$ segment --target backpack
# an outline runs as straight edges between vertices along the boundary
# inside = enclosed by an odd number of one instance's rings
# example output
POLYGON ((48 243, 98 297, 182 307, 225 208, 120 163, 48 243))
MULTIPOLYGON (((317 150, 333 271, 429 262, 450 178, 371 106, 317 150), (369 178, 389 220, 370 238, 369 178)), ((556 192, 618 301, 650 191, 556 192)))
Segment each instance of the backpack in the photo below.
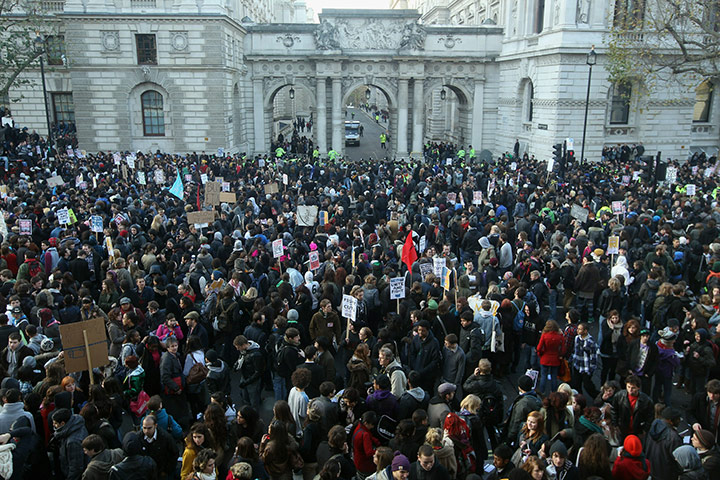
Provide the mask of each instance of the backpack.
POLYGON ((451 412, 446 415, 444 422, 444 429, 447 433, 447 436, 452 440, 455 452, 457 463, 457 478, 464 478, 467 474, 475 472, 477 456, 472 444, 471 429, 468 422, 455 413, 451 412))
POLYGON ((237 305, 233 300, 225 309, 221 307, 222 303, 218 302, 218 307, 220 307, 220 312, 218 315, 217 313, 213 322, 213 328, 217 333, 224 332, 229 332, 232 328, 232 319, 230 318, 230 314, 237 305))
POLYGON ((268 360, 267 364, 269 364, 273 370, 276 370, 276 360, 281 348, 282 340, 282 335, 276 334, 272 334, 268 339, 264 346, 264 350, 268 360))
POLYGON ((190 369, 186 378, 186 383, 189 385, 197 385, 203 382, 206 378, 209 371, 207 367, 203 363, 195 361, 195 358, 190 354, 193 361, 194 362, 190 369))
POLYGON ((663 328, 667 325, 667 314, 671 306, 672 302, 667 299, 657 308, 653 311, 652 318, 652 324, 653 328, 659 330, 663 328))
POLYGON ((513 329, 516 333, 522 331, 525 321, 525 302, 523 301, 522 305, 519 309, 515 302, 511 302, 514 308, 518 310, 513 320, 513 329))
POLYGON ((251 282, 250 287, 255 287, 258 293, 258 298, 264 298, 265 294, 262 284, 263 279, 267 278, 267 275, 264 273, 260 275, 257 279, 253 273, 250 274, 251 282))
POLYGON ((36 276, 43 272, 43 268, 40 262, 35 259, 29 259, 28 263, 27 261, 28 267, 28 271, 29 279, 31 279, 36 276))
POLYGON ((502 399, 498 400, 493 394, 488 394, 481 397, 481 402, 480 415, 484 424, 487 426, 494 426, 502 423, 503 415, 503 404, 502 399))

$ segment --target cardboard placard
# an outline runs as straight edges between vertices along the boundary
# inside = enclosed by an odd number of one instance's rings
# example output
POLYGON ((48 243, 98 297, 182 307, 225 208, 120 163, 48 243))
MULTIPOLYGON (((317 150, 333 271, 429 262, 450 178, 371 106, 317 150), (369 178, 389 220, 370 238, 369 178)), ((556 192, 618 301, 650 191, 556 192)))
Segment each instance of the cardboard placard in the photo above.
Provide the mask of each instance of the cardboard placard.
POLYGON ((579 205, 575 204, 571 206, 570 216, 578 220, 582 223, 585 223, 587 220, 589 212, 584 208, 579 205))
POLYGON ((624 203, 621 201, 613 201, 611 204, 611 209, 613 214, 615 215, 619 215, 624 213, 625 209, 624 203))
POLYGON ((67 225, 70 224, 70 219, 69 212, 67 208, 58 209, 56 213, 59 223, 63 225, 67 225))
POLYGON ((608 248, 606 253, 610 255, 619 253, 619 236, 610 236, 608 239, 608 248))
POLYGON ((51 177, 47 179, 47 183, 49 187, 52 187, 61 186, 65 183, 62 177, 58 175, 51 177))
POLYGON ((215 211, 196 211, 194 212, 187 212, 187 220, 189 225, 196 224, 206 224, 213 223, 215 219, 215 211))
POLYGON ((405 298, 405 276, 402 277, 390 278, 390 299, 393 300, 405 298))
POLYGON ((270 194, 277 193, 279 192, 279 188, 277 182, 272 182, 274 183, 264 185, 264 190, 265 194, 270 194))
POLYGON ((482 202, 482 191, 473 191, 473 199, 472 203, 475 204, 481 204, 482 202))
POLYGON ((347 318, 353 321, 355 321, 356 316, 357 300, 355 297, 348 295, 343 295, 341 307, 341 314, 343 318, 347 318))
POLYGON ((320 268, 320 264, 319 253, 316 251, 311 251, 309 254, 309 266, 310 270, 315 270, 320 268))
POLYGON ((204 205, 216 206, 220 204, 221 182, 207 182, 205 184, 204 205))
POLYGON ((687 184, 686 187, 686 192, 688 196, 695 196, 696 194, 696 185, 694 184, 687 184))
POLYGON ((282 256, 284 251, 283 245, 283 241, 282 239, 278 239, 272 242, 273 256, 274 258, 278 258, 282 256))
POLYGON ((20 235, 24 235, 31 236, 32 234, 32 220, 28 219, 20 219, 19 221, 20 235))
POLYGON ((423 282, 427 275, 433 273, 433 264, 426 262, 427 263, 422 263, 419 265, 420 271, 421 276, 423 280, 423 282))
POLYGON ((91 231, 96 233, 100 233, 103 232, 103 219, 101 216, 97 215, 92 215, 90 221, 91 231))
POLYGON ((102 318, 97 318, 92 320, 62 325, 60 325, 60 333, 63 347, 65 368, 66 372, 76 372, 104 366, 109 363, 107 338, 105 324, 102 318), (87 349, 85 341, 85 334, 87 338, 87 349))
POLYGON ((235 203, 236 201, 236 194, 233 192, 221 192, 219 195, 219 199, 220 203, 235 203))
POLYGON ((297 225, 310 227, 314 226, 316 221, 318 217, 318 206, 297 206, 297 225))

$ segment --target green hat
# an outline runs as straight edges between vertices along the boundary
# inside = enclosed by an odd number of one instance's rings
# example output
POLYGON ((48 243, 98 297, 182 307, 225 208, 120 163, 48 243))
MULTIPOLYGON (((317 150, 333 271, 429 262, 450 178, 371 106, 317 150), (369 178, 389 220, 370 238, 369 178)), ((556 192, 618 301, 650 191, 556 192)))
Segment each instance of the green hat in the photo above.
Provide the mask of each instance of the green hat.
POLYGON ((720 272, 720 261, 713 263, 712 270, 715 274, 716 273, 720 272))
MULTIPOLYGON (((428 303, 428 309, 431 310, 436 310, 438 309, 438 305, 436 301, 434 299, 430 299, 428 303)), ((718 263, 720 263, 719 261, 718 263)))

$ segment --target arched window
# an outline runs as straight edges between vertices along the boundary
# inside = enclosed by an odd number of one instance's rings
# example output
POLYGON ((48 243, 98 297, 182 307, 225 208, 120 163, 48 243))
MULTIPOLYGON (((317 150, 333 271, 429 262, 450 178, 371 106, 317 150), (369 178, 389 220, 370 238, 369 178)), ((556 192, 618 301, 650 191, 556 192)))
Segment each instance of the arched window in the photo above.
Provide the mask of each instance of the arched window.
POLYGON ((696 88, 696 97, 693 115, 693 122, 701 123, 710 122, 710 113, 713 96, 713 85, 709 80, 705 80, 696 88))
POLYGON ((523 122, 532 122, 533 118, 533 109, 534 87, 532 81, 528 79, 525 84, 525 87, 523 93, 523 122))
POLYGON ((609 123, 612 125, 626 125, 629 121, 630 103, 632 91, 631 85, 627 83, 618 83, 613 86, 611 102, 610 119, 609 123))
POLYGON ((144 136, 165 136, 165 128, 163 102, 163 96, 158 92, 150 89, 141 95, 141 100, 143 124, 143 132, 144 136))

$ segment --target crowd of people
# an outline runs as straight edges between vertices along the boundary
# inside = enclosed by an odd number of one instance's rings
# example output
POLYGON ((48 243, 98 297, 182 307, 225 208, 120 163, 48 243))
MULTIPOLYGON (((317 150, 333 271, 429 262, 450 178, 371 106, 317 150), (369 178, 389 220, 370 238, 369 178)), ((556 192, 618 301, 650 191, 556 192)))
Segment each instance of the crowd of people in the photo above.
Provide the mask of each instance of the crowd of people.
POLYGON ((567 165, 562 176, 548 172, 545 163, 512 150, 492 161, 461 155, 448 144, 432 145, 443 161, 345 160, 274 152, 266 156, 103 152, 43 158, 42 139, 26 136, 2 146, 15 168, 3 171, 0 265, 0 399, 0 476, 5 479, 57 479, 304 480, 589 479, 711 479, 720 476, 719 428, 720 215, 715 159, 696 154, 685 162, 670 161, 675 181, 656 186, 643 175, 648 166, 632 147, 606 150, 603 161, 567 165), (99 319, 106 327, 109 363, 89 370, 68 371, 63 326, 99 319), (220 202, 205 187, 216 180, 236 201, 220 202), (213 222, 188 223, 195 211, 215 211, 213 222))

